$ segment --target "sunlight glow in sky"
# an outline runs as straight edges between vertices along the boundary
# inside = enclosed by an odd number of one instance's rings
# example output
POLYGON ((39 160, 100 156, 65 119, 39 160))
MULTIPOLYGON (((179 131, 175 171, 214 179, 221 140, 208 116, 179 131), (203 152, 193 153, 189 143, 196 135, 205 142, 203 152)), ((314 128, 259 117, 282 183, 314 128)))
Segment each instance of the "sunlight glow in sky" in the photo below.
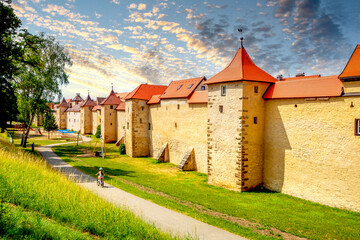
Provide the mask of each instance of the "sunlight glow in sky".
POLYGON ((115 92, 129 92, 142 83, 169 85, 170 81, 203 76, 209 78, 227 66, 240 46, 238 27, 243 29, 244 46, 254 63, 273 76, 282 74, 286 77, 293 76, 299 72, 304 72, 308 75, 317 74, 327 75, 340 74, 356 45, 360 43, 360 0, 266 0, 250 1, 246 0, 200 1, 172 1, 168 0, 140 1, 118 0, 13 0, 12 6, 25 27, 32 33, 44 32, 55 37, 65 47, 72 59, 73 64, 67 71, 70 83, 62 88, 65 98, 72 98, 79 92, 84 99, 89 91, 92 97, 106 97, 110 91, 113 82, 115 92))

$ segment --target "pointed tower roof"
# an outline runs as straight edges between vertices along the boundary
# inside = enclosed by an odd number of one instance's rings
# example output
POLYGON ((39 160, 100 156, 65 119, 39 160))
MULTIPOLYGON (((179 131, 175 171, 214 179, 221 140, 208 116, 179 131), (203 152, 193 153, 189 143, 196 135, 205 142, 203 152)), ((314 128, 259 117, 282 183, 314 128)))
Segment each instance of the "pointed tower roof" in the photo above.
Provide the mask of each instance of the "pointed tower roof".
POLYGON ((91 107, 96 105, 96 103, 91 99, 89 93, 87 97, 85 100, 81 105, 81 107, 91 107))
POLYGON ((116 95, 113 90, 112 90, 107 98, 100 103, 100 105, 116 105, 120 104, 121 101, 119 97, 117 96, 116 95))
POLYGON ((230 64, 223 70, 208 80, 207 79, 206 84, 212 84, 224 82, 241 81, 249 81, 264 82, 273 83, 277 81, 276 79, 255 65, 252 61, 245 49, 245 48, 241 47, 237 52, 234 57, 230 64))
POLYGON ((339 76, 340 79, 342 80, 360 78, 360 45, 357 45, 353 53, 343 71, 339 76))
POLYGON ((68 103, 66 101, 64 97, 63 98, 59 105, 57 106, 60 107, 68 107, 68 103))

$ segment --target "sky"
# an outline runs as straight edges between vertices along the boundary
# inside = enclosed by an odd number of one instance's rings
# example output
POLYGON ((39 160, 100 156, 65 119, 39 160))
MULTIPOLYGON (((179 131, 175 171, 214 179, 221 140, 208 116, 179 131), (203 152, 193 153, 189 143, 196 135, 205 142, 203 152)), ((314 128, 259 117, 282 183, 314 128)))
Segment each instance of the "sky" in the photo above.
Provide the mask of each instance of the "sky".
POLYGON ((181 1, 161 0, 143 1, 111 0, 13 0, 12 6, 22 22, 22 28, 28 29, 30 33, 37 34, 42 32, 55 37, 72 59, 73 65, 65 69, 69 77, 69 84, 62 87, 63 97, 72 98, 79 92, 84 99, 89 92, 91 97, 106 97, 113 86, 114 92, 130 92, 141 83, 168 85, 171 81, 204 76, 208 79, 226 67, 231 61, 240 45, 240 37, 244 38, 243 45, 255 64, 274 77, 281 74, 285 77, 291 77, 303 71, 306 75, 337 75, 341 73, 357 44, 360 44, 360 0, 224 0, 220 1, 206 0, 181 1))

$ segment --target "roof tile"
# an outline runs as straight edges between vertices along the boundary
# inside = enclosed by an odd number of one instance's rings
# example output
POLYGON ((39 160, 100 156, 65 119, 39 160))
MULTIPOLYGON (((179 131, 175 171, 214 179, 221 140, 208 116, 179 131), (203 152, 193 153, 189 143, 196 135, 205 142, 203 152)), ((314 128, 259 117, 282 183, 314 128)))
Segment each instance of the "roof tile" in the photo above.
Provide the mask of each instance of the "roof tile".
POLYGON ((116 105, 120 104, 121 101, 119 97, 117 96, 116 95, 113 90, 112 90, 107 98, 100 103, 100 105, 116 105))
POLYGON ((88 95, 84 102, 81 104, 81 107, 92 107, 96 105, 96 104, 90 97, 90 95, 88 95))
POLYGON ((239 81, 249 81, 266 82, 273 83, 277 81, 276 79, 258 67, 254 64, 244 48, 243 47, 238 50, 233 59, 231 63, 223 70, 205 82, 208 84, 212 84, 224 82, 239 81))
POLYGON ((131 99, 137 99, 146 100, 148 101, 154 95, 160 94, 164 92, 164 90, 168 87, 161 85, 155 85, 141 84, 131 92, 125 97, 126 100, 131 99))
POLYGON ((357 45, 353 53, 343 71, 339 76, 339 78, 343 80, 348 79, 356 78, 360 78, 360 45, 357 45))
POLYGON ((208 103, 208 91, 195 91, 192 95, 188 100, 187 103, 191 104, 200 103, 208 103))
POLYGON ((299 98, 322 97, 329 97, 340 96, 342 92, 342 84, 338 77, 334 75, 335 76, 318 77, 316 76, 312 78, 300 77, 296 80, 286 81, 277 81, 275 84, 271 85, 262 98, 269 99, 299 98))
POLYGON ((199 77, 197 78, 188 79, 184 80, 172 81, 160 97, 160 99, 181 98, 187 98, 193 93, 196 88, 202 81, 207 79, 204 77, 199 77))
POLYGON ((159 104, 160 102, 160 94, 158 95, 153 95, 147 103, 147 104, 151 105, 152 104, 159 104))

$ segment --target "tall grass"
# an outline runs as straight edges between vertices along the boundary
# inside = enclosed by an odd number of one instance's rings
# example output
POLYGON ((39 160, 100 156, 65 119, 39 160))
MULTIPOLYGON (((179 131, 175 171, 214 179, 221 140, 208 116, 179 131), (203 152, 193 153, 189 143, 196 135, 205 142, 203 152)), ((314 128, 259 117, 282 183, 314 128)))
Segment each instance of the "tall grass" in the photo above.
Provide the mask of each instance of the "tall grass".
POLYGON ((171 237, 159 231, 154 227, 144 222, 128 211, 120 209, 100 198, 88 191, 83 189, 59 174, 50 169, 41 158, 17 149, 0 137, 0 183, 1 181, 0 193, 1 201, 11 203, 24 208, 33 210, 45 215, 50 218, 60 222, 73 225, 76 228, 94 235, 112 239, 170 239, 171 237))

